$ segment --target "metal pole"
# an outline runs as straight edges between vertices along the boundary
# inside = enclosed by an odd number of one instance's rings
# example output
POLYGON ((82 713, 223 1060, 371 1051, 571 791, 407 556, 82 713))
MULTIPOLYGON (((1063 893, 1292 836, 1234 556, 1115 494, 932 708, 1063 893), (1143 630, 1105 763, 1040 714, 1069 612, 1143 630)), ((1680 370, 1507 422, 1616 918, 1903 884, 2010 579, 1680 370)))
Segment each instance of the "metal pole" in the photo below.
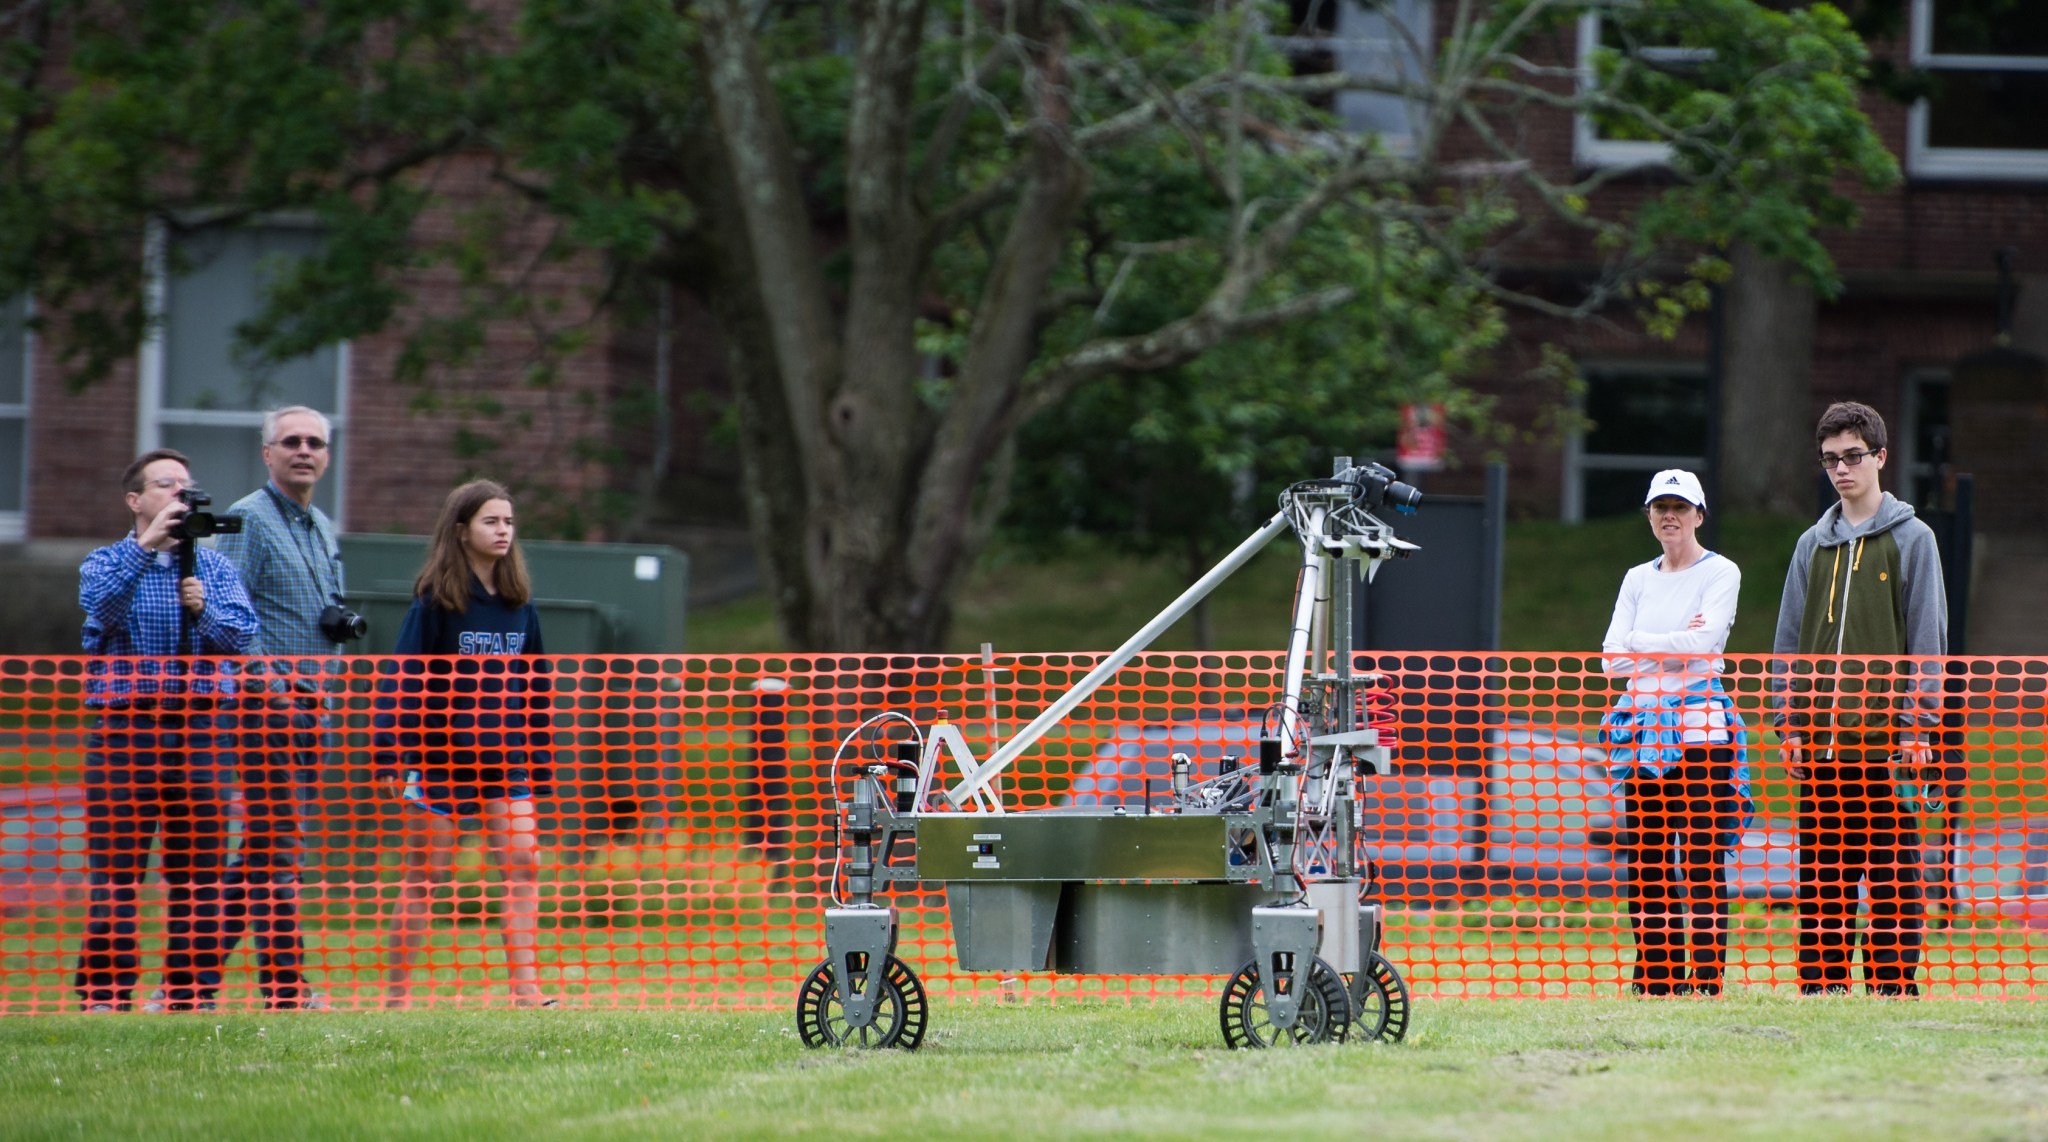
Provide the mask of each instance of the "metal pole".
POLYGON ((1281 703, 1281 726, 1288 754, 1298 754, 1294 748, 1295 734, 1285 732, 1289 717, 1300 719, 1303 679, 1309 667, 1309 654, 1312 632, 1318 613, 1317 596, 1321 588, 1324 556, 1312 539, 1321 537, 1325 514, 1320 508, 1310 513, 1308 535, 1304 537, 1298 597, 1290 636, 1281 703))
POLYGON ((1107 680, 1167 629, 1288 526, 1288 514, 1284 510, 1276 514, 1180 596, 998 750, 974 778, 949 789, 944 796, 955 808, 961 806, 1107 680))
POLYGON ((1722 511, 1720 474, 1724 444, 1722 399, 1724 390, 1725 289, 1718 284, 1709 286, 1708 338, 1707 367, 1705 381, 1705 433, 1703 485, 1709 508, 1699 539, 1706 548, 1713 550, 1719 547, 1719 524, 1722 511))

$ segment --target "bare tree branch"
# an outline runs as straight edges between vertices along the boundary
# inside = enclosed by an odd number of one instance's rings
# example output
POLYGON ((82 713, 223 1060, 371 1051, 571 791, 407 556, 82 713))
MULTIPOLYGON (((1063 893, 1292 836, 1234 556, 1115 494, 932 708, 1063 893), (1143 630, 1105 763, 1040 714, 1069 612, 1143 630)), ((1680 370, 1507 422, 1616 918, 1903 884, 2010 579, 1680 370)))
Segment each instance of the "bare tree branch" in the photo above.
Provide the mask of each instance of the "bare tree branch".
POLYGON ((1302 295, 1250 312, 1226 313, 1223 307, 1207 303, 1195 313, 1140 336, 1095 340, 1065 355, 1034 380, 1018 406, 1014 419, 1019 424, 1068 396, 1082 382, 1110 373, 1154 371, 1186 363, 1230 337, 1263 330, 1339 306, 1356 296, 1356 289, 1342 285, 1302 295))
POLYGON ((956 85, 926 147, 917 178, 921 203, 928 207, 935 199, 939 182, 950 173, 950 161, 974 105, 995 101, 987 89, 1014 57, 1012 45, 1005 39, 985 53, 971 75, 963 77, 956 85))

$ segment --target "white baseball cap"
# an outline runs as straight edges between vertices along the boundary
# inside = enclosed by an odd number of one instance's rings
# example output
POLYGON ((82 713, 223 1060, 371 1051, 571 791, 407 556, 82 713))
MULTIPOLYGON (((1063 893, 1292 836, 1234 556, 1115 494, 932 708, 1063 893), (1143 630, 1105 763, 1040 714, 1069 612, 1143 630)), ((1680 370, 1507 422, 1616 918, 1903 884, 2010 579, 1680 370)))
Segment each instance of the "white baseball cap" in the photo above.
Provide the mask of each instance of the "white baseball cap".
POLYGON ((1670 469, 1659 472, 1653 477, 1643 502, 1646 506, 1661 496, 1677 496, 1703 509, 1707 506, 1704 491, 1699 478, 1690 471, 1681 469, 1670 469))

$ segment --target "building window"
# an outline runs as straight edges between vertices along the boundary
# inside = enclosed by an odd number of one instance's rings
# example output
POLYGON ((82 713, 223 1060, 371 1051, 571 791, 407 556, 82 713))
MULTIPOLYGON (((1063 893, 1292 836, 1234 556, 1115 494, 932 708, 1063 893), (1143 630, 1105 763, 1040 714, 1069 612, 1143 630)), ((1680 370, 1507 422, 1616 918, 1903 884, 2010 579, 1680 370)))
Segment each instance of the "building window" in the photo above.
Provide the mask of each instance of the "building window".
POLYGON ((1907 375, 1904 387, 1903 419, 1891 448, 1902 477, 1898 494, 1914 505, 1936 505, 1941 501, 1943 471, 1951 463, 1950 375, 1947 370, 1923 370, 1907 375))
POLYGON ((1934 93, 1914 104, 1909 114, 1907 167, 1911 175, 1936 178, 2048 178, 2048 89, 2048 7, 2037 0, 1913 0, 1910 31, 1912 64, 1930 74, 1934 93))
POLYGON ((1572 522, 1639 511, 1650 476, 1661 470, 1674 467, 1703 471, 1707 429, 1706 372, 1703 365, 1689 363, 1587 365, 1581 368, 1584 381, 1583 412, 1588 425, 1567 443, 1562 519, 1572 522))
POLYGON ((260 428, 264 413, 277 407, 303 404, 323 411, 334 424, 333 462, 316 492, 316 503, 340 524, 347 344, 327 345, 304 357, 273 364, 250 363, 235 347, 236 328, 259 313, 268 284, 290 261, 316 253, 321 242, 318 230, 275 224, 203 230, 168 240, 158 231, 150 248, 152 290, 161 320, 140 356, 139 448, 173 447, 193 459, 193 475, 223 507, 268 479, 260 457, 260 428))
MULTIPOLYGON (((1292 58, 1297 75, 1338 72, 1420 87, 1428 81, 1432 46, 1432 5, 1429 0, 1290 0, 1291 29, 1276 41, 1292 58)), ((1412 151, 1414 125, 1427 114, 1417 101, 1391 92, 1343 91, 1322 102, 1352 134, 1376 136, 1391 153, 1402 154, 1412 151)))
MULTIPOLYGON (((1581 90, 1594 91, 1622 60, 1629 60, 1638 66, 1661 69, 1683 68, 1712 58, 1712 49, 1630 43, 1621 36, 1613 24, 1592 13, 1579 17, 1577 55, 1581 90)), ((1653 137, 1647 130, 1622 115, 1579 113, 1574 118, 1574 157, 1580 167, 1663 166, 1670 161, 1671 145, 1653 137)))
POLYGON ((25 296, 0 301, 0 540, 21 540, 26 534, 26 494, 28 408, 33 345, 27 326, 30 306, 25 296))

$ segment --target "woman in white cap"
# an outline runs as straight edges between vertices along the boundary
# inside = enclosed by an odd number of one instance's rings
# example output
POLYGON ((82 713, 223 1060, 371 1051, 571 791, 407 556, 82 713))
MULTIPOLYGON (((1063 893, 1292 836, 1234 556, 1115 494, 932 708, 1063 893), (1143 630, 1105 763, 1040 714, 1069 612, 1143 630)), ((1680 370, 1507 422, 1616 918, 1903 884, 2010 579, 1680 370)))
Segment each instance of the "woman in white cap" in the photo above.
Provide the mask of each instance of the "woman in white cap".
POLYGON ((1707 512, 1700 480, 1687 470, 1657 472, 1645 497, 1646 518, 1663 554, 1627 571, 1602 645, 1606 672, 1626 678, 1628 684, 1602 723, 1611 771, 1621 781, 1627 816, 1616 832, 1615 849, 1628 862, 1627 903, 1637 946, 1629 992, 1644 996, 1721 994, 1729 927, 1730 894, 1724 865, 1750 812, 1745 735, 1720 679, 1721 655, 1736 614, 1741 572, 1732 561, 1702 547, 1697 534, 1707 512))

